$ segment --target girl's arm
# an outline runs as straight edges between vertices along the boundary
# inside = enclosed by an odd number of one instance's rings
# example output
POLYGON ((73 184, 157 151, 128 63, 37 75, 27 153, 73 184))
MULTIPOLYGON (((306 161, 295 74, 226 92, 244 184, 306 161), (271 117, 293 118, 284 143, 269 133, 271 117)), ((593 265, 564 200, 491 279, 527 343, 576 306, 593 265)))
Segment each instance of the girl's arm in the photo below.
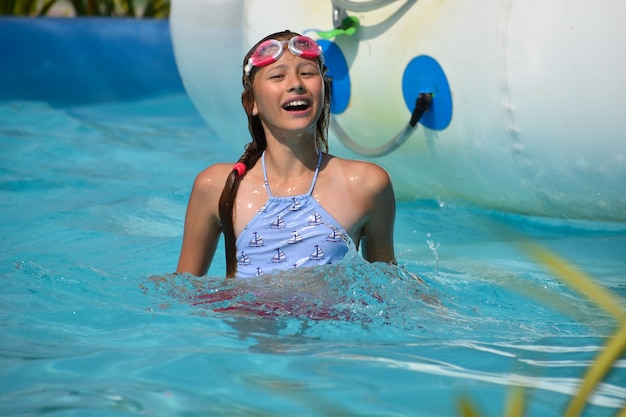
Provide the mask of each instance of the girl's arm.
POLYGON ((394 243, 393 237, 394 233, 395 213, 396 209, 395 198, 389 174, 383 169, 374 164, 368 175, 368 181, 370 184, 372 209, 363 228, 362 245, 362 252, 365 259, 371 262, 381 261, 395 264, 394 243))
POLYGON ((221 232, 218 203, 227 173, 230 171, 229 166, 224 167, 217 165, 208 168, 200 173, 195 179, 186 212, 182 245, 176 272, 181 273, 190 273, 197 276, 206 275, 215 253, 221 232))

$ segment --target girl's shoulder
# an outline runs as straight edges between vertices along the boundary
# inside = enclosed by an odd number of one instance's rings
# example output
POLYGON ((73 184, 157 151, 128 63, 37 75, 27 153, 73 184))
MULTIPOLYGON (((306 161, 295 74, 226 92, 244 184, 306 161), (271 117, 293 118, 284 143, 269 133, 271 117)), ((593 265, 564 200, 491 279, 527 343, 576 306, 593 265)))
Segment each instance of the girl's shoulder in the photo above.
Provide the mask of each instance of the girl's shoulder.
POLYGON ((214 178, 217 177, 226 177, 233 169, 234 163, 216 163, 207 167, 200 172, 197 176, 214 178))
POLYGON ((344 178, 360 186, 370 187, 374 189, 379 189, 389 186, 391 183, 390 175, 384 168, 377 164, 372 162, 360 160, 340 158, 329 154, 327 166, 331 174, 337 178, 344 178))
POLYGON ((197 174, 194 183, 194 189, 202 190, 204 191, 213 193, 219 190, 220 194, 224 186, 228 176, 231 172, 234 164, 230 163, 218 163, 209 166, 197 174))

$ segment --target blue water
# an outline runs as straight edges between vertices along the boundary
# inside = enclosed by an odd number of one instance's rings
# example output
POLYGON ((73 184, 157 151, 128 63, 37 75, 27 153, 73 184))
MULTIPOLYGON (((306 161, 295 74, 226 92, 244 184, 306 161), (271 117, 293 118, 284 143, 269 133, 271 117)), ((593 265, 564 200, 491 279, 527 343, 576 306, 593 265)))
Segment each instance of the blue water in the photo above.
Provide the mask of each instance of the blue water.
MULTIPOLYGON (((528 417, 561 416, 585 371, 616 327, 612 319, 528 258, 517 244, 521 236, 530 237, 591 275, 622 299, 626 299, 626 225, 536 218, 432 201, 398 201, 396 248, 400 266, 370 265, 357 257, 302 275, 269 275, 257 280, 224 282, 221 247, 208 277, 171 276, 177 260, 186 205, 194 175, 209 163, 237 159, 231 148, 218 140, 182 93, 117 103, 53 107, 41 101, 7 101, 0 103, 0 283, 1 287, 0 406, 5 416, 137 416, 278 415, 459 416, 458 402, 469 398, 485 416, 502 415, 512 386, 525 387, 528 417)), ((592 399, 585 416, 614 416, 626 401, 626 361, 622 356, 592 399)))

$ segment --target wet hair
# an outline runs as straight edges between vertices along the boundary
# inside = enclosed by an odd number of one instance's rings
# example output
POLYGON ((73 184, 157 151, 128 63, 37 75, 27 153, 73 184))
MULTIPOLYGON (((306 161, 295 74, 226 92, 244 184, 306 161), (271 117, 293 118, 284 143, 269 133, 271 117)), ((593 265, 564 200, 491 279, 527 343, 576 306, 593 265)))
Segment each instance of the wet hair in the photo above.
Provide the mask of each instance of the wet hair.
MULTIPOLYGON (((219 201, 219 212, 224 240, 226 264, 226 277, 234 277, 237 269, 237 255, 233 221, 234 209, 234 202, 241 179, 245 173, 241 176, 236 168, 228 176, 219 201)), ((261 156, 266 147, 266 139, 264 130, 259 117, 252 114, 254 103, 253 83, 257 68, 253 67, 249 75, 243 72, 242 81, 243 87, 242 98, 242 104, 248 119, 248 128, 253 140, 245 145, 244 152, 237 162, 245 165, 246 171, 252 168, 261 156)), ((316 144, 318 149, 323 152, 328 152, 328 142, 327 135, 330 116, 330 81, 326 76, 327 67, 318 59, 324 85, 324 101, 321 114, 316 124, 316 144)), ((243 62, 243 68, 247 64, 248 60, 259 45, 269 39, 288 40, 299 34, 287 30, 272 34, 262 39, 256 44, 251 49, 246 55, 243 62)))

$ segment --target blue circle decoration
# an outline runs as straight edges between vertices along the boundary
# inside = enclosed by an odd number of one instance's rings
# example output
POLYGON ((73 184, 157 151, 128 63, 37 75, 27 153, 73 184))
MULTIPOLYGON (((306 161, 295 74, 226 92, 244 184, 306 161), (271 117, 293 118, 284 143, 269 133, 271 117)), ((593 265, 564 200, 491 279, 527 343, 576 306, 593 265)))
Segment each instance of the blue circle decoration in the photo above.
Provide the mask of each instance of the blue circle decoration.
POLYGON ((348 65, 344 56, 340 48, 335 43, 328 40, 318 40, 317 43, 322 47, 325 63, 328 69, 327 76, 332 79, 331 90, 331 102, 330 109, 332 114, 341 114, 347 109, 350 99, 351 91, 350 78, 348 65))
POLYGON ((434 130, 442 130, 447 128, 451 121, 452 117, 452 100, 450 88, 447 79, 443 70, 435 59, 426 55, 421 55, 412 59, 407 66, 404 72, 402 82, 402 90, 406 106, 412 114, 415 107, 417 98, 420 93, 433 93, 433 98, 429 108, 422 116, 419 123, 428 128, 434 130))

